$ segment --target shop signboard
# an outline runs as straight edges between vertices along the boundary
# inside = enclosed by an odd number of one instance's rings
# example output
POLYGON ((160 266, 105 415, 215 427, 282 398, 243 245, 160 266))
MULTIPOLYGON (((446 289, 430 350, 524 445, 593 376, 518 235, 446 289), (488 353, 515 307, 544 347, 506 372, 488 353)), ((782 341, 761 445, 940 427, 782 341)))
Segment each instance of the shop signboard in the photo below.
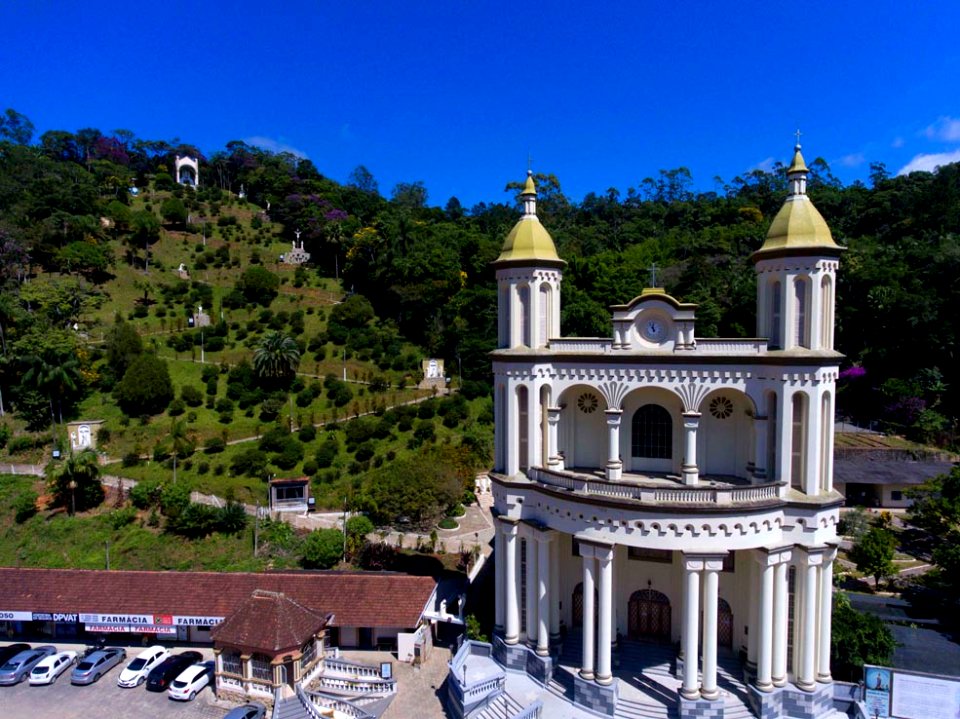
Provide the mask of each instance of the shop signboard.
POLYGON ((0 611, 0 621, 32 621, 33 617, 32 612, 1 610, 0 611))
POLYGON ((85 624, 86 631, 94 633, 124 633, 129 632, 164 635, 176 635, 177 631, 175 627, 167 625, 143 624, 85 624))

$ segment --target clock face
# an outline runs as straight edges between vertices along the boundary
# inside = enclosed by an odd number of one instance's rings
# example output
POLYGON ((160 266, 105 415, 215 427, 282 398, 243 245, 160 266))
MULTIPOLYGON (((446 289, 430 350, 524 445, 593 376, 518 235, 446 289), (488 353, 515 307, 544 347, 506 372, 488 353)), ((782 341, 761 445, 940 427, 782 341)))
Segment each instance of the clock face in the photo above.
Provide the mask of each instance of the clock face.
POLYGON ((644 337, 649 340, 655 342, 660 342, 665 338, 666 332, 665 322, 655 319, 647 319, 642 322, 641 331, 644 337))

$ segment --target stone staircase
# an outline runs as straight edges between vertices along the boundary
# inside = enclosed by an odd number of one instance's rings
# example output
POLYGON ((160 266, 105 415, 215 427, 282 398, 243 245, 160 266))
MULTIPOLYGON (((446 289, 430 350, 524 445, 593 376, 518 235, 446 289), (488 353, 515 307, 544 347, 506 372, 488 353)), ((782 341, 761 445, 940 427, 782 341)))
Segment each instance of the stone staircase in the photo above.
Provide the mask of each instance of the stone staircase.
MULTIPOLYGON (((676 650, 672 645, 636 641, 623 639, 614 657, 614 675, 620 680, 618 705, 615 716, 621 719, 678 719, 677 699, 676 650)), ((742 670, 737 660, 730 656, 720 656, 718 660, 718 686, 725 695, 724 719, 755 719, 748 705, 747 690, 740 678, 742 670)), ((571 702, 573 698, 574 674, 579 668, 582 656, 582 636, 577 630, 568 634, 559 657, 559 664, 547 689, 571 702)))
POLYGON ((272 715, 272 719, 310 719, 310 715, 297 696, 292 696, 281 700, 275 704, 272 715))
POLYGON ((515 716, 521 712, 524 707, 504 691, 494 699, 487 705, 479 711, 470 715, 469 719, 508 719, 515 716))

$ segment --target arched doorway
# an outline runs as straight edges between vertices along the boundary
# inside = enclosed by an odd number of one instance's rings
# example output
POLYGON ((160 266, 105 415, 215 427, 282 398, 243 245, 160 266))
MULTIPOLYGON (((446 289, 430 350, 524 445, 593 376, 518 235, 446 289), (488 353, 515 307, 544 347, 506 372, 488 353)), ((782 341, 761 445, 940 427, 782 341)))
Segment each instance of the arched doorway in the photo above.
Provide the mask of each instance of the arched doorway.
POLYGON ((637 590, 631 595, 628 606, 628 633, 630 638, 637 639, 651 639, 659 641, 670 641, 671 635, 671 609, 669 599, 662 593, 651 589, 637 590))
POLYGON ((732 610, 728 602, 722 598, 718 598, 718 646, 723 647, 732 648, 733 644, 733 629, 734 627, 732 610))

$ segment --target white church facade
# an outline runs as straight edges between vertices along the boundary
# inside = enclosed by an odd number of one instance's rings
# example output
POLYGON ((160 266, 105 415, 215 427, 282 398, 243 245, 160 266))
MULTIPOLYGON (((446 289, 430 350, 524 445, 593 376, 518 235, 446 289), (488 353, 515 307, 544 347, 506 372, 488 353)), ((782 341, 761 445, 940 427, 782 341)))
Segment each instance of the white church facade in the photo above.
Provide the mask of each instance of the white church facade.
POLYGON ((525 672, 547 687, 560 668, 559 650, 574 639, 580 644, 570 699, 591 711, 614 716, 618 699, 616 669, 620 644, 668 648, 676 654, 676 704, 681 717, 721 717, 725 706, 718 680, 718 660, 734 656, 743 663, 751 711, 763 719, 785 716, 812 719, 832 714, 830 651, 833 565, 842 497, 832 486, 835 381, 842 356, 834 348, 834 289, 841 250, 806 193, 807 170, 798 144, 788 174, 790 192, 754 261, 757 280, 757 339, 702 338, 696 334, 696 308, 652 286, 627 304, 612 307, 612 338, 563 338, 560 327, 563 262, 536 214, 536 188, 530 176, 522 194, 524 212, 494 263, 498 287, 498 349, 492 353, 496 418, 494 471, 490 474, 495 504, 496 622, 493 656, 505 669, 525 672))

